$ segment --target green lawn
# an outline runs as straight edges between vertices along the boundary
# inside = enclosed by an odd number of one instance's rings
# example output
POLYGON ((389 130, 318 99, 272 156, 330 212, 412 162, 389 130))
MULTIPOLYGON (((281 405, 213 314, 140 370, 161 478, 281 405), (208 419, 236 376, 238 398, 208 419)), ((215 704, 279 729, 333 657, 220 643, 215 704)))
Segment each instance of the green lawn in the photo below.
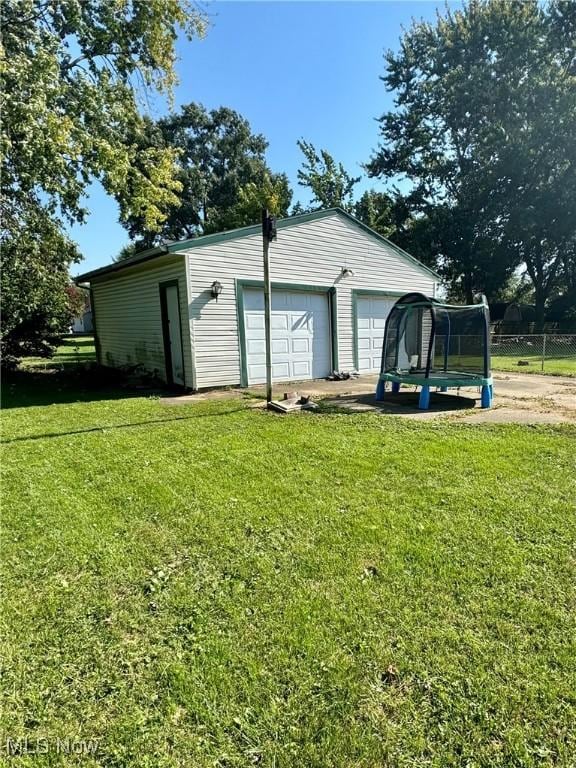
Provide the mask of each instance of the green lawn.
POLYGON ((93 336, 70 336, 63 339, 62 344, 58 346, 56 352, 52 358, 31 357, 24 359, 22 367, 26 370, 66 370, 75 368, 81 365, 95 361, 95 353, 94 340, 93 336))
POLYGON ((516 356, 508 355, 493 355, 491 359, 493 370, 500 371, 522 373, 534 373, 548 375, 558 375, 576 377, 576 355, 569 357, 556 357, 546 358, 544 364, 544 368, 542 368, 542 363, 541 356, 537 355, 525 355, 521 354, 516 356), (528 365, 518 366, 519 360, 528 362, 528 365))
POLYGON ((417 423, 383 415, 323 413, 282 416, 252 408, 253 400, 230 399, 178 407, 163 406, 158 399, 107 392, 78 391, 60 381, 53 405, 21 405, 51 400, 47 373, 23 387, 7 389, 8 405, 3 415, 3 599, 4 701, 2 738, 46 738, 50 753, 0 760, 9 766, 77 765, 80 758, 55 752, 56 739, 97 739, 98 751, 80 761, 82 765, 204 768, 260 765, 272 768, 573 766, 576 747, 574 542, 576 538, 574 428, 417 423))

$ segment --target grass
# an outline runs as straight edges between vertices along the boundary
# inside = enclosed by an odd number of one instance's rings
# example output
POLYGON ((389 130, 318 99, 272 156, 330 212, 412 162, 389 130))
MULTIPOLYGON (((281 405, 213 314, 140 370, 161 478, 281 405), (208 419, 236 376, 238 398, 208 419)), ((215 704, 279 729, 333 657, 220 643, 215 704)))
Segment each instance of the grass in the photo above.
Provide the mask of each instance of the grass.
POLYGON ((13 738, 46 739, 49 753, 7 758, 11 766, 77 765, 79 757, 56 751, 56 739, 96 739, 98 751, 81 759, 86 766, 320 768, 573 766, 576 747, 574 540, 575 530, 574 428, 417 423, 380 415, 324 412, 283 417, 250 407, 254 401, 229 399, 170 408, 152 397, 131 397, 114 390, 90 402, 88 392, 60 385, 51 405, 21 405, 49 401, 47 374, 32 381, 28 390, 11 390, 3 421, 3 557, 4 734, 13 738))
POLYGON ((548 375, 556 375, 576 377, 576 355, 569 357, 546 357, 543 370, 541 356, 535 355, 521 355, 514 356, 493 355, 491 359, 493 370, 498 371, 522 373, 534 373, 548 375), (518 366, 519 360, 528 362, 528 365, 518 366))
POLYGON ((87 364, 95 361, 95 349, 93 336, 70 336, 63 339, 62 344, 57 347, 56 352, 52 358, 31 357, 23 359, 23 370, 33 370, 37 371, 48 370, 57 370, 61 371, 73 369, 81 365, 87 364))

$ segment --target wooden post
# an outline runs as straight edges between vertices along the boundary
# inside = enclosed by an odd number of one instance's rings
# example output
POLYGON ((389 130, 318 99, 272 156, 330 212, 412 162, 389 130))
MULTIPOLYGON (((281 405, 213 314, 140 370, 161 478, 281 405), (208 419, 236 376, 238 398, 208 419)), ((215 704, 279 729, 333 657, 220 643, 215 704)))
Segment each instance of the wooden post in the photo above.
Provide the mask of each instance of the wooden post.
POLYGON ((269 263, 269 224, 268 220, 269 216, 267 208, 262 208, 263 255, 264 279, 264 301, 265 323, 266 376, 266 397, 268 405, 272 400, 272 355, 271 332, 271 287, 269 263))

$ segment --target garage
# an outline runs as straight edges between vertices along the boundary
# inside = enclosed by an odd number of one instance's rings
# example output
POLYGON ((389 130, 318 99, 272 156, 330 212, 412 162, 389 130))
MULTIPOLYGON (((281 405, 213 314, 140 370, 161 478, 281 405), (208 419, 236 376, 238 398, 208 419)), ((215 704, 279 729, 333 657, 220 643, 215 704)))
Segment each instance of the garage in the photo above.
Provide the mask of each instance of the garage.
POLYGON ((383 338, 386 319, 396 300, 396 297, 377 295, 357 295, 356 300, 356 321, 357 365, 358 370, 363 373, 379 372, 381 362, 383 338))
MULTIPOLYGON (((285 381, 326 377, 331 372, 332 364, 330 317, 329 299, 327 293, 320 293, 304 291, 273 290, 271 314, 272 344, 272 376, 274 381, 285 381)), ((264 304, 264 295, 262 289, 250 288, 244 290, 244 314, 247 374, 249 384, 265 382, 266 374, 264 304)))
MULTIPOLYGON (((265 351, 262 226, 257 224, 226 232, 214 233, 163 244, 80 276, 77 282, 90 287, 99 363, 121 369, 136 366, 169 384, 194 391, 215 387, 244 386, 265 381, 265 351), (170 338, 179 321, 180 333, 170 338)), ((277 219, 277 239, 270 244, 269 255, 273 297, 273 379, 278 382, 323 378, 333 371, 372 373, 379 369, 385 319, 396 298, 411 291, 435 296, 439 277, 404 251, 341 209, 328 209, 277 219)))

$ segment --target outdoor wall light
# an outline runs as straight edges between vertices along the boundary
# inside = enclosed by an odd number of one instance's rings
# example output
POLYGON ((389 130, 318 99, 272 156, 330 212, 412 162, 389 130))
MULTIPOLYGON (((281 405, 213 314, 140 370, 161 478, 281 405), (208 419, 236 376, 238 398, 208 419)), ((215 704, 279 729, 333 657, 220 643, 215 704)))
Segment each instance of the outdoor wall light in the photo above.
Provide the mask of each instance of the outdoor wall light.
POLYGON ((341 270, 341 275, 343 278, 350 277, 354 277, 354 271, 351 269, 347 267, 342 267, 341 270))
POLYGON ((223 288, 222 284, 218 281, 214 281, 211 286, 211 296, 217 300, 219 296, 222 292, 223 288))

